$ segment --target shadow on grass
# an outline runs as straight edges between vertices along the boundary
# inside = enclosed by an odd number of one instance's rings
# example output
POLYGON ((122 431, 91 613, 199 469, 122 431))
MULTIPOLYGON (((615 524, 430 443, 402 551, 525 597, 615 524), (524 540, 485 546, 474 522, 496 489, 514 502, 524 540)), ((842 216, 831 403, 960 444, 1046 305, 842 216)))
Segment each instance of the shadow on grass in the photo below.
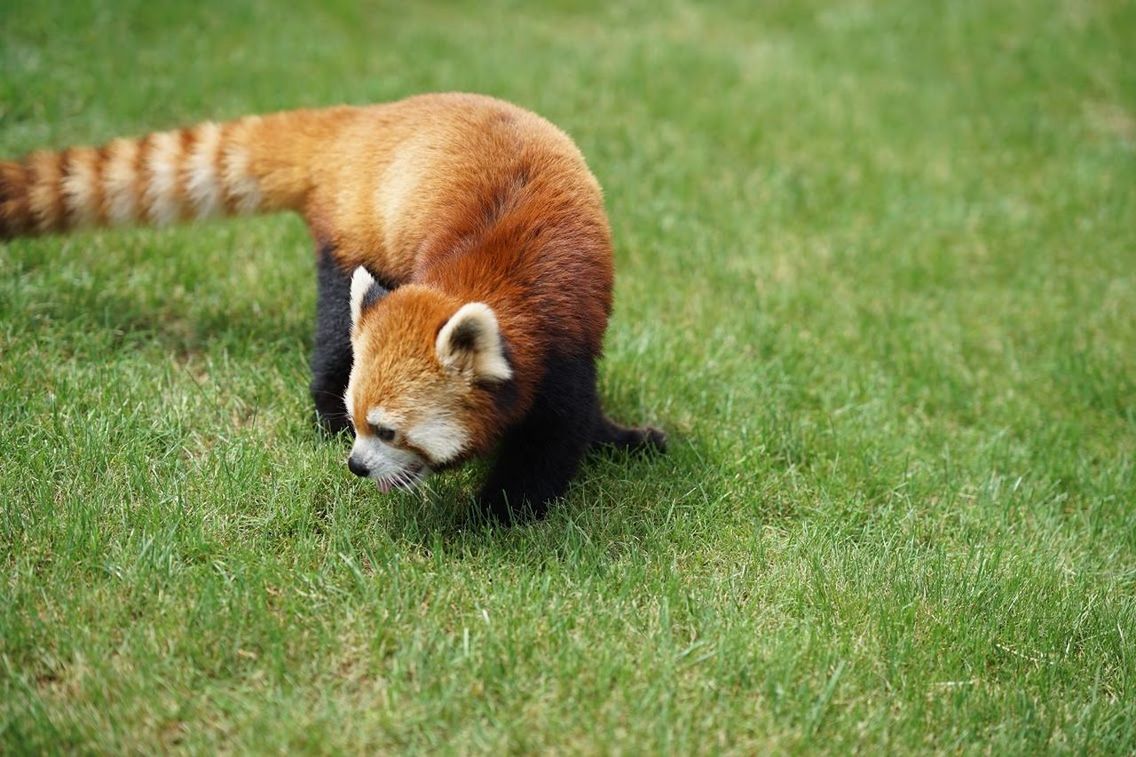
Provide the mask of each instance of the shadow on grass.
POLYGON ((730 517, 725 479, 715 471, 705 470, 706 449, 699 439, 671 437, 668 453, 643 455, 607 451, 590 454, 566 496, 552 504, 546 518, 508 526, 488 522, 477 513, 473 497, 488 466, 481 462, 435 480, 433 493, 424 499, 404 494, 392 505, 384 530, 390 539, 427 557, 477 561, 507 559, 511 564, 539 572, 554 564, 559 571, 590 573, 597 567, 637 559, 639 554, 668 554, 660 545, 673 544, 717 531, 723 519, 730 517))

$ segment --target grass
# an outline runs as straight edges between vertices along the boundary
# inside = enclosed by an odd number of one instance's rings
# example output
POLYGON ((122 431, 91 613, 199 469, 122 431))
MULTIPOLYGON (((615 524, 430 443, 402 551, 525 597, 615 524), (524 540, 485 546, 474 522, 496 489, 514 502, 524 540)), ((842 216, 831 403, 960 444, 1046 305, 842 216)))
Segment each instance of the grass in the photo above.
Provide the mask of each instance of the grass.
POLYGON ((0 155, 254 112, 456 89, 493 93, 542 112, 576 137, 604 186, 617 244, 618 289, 601 384, 614 416, 667 427, 673 446, 666 458, 594 460, 546 522, 512 530, 469 529, 466 511, 478 470, 439 477, 431 496, 381 495, 346 472, 344 445, 319 438, 309 421, 306 367, 314 299, 311 246, 296 218, 269 218, 165 231, 120 231, 8 243, 0 259, 0 752, 54 751, 849 752, 1131 753, 1136 744, 1136 293, 1136 5, 1104 2, 686 3, 322 3, 286 8, 266 1, 86 4, 47 0, 0 6, 0 155))

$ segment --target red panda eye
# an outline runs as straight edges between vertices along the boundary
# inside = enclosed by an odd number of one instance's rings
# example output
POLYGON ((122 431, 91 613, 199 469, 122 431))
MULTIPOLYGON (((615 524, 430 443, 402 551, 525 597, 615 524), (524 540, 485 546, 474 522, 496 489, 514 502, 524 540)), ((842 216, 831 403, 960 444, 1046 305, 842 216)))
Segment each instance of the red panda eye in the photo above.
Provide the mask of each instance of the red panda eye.
POLYGON ((394 440, 396 433, 394 429, 384 426, 372 424, 372 431, 382 442, 390 442, 394 440))

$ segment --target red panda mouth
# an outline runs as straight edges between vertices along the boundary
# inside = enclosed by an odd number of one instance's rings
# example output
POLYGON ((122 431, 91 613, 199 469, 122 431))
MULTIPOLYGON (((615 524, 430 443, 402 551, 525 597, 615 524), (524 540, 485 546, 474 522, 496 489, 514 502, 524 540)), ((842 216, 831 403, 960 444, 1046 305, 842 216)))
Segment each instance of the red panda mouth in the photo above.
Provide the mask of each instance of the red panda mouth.
POLYGON ((414 463, 392 475, 376 480, 377 486, 382 493, 386 494, 396 488, 404 490, 411 490, 425 478, 426 466, 422 463, 414 463))

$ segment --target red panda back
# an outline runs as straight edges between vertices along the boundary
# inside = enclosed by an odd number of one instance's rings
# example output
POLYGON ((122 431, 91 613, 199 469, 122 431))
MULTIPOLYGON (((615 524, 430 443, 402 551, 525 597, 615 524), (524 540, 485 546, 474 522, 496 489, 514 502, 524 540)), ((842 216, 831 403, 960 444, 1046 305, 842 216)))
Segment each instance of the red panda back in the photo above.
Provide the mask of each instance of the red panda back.
POLYGON ((314 188, 303 211, 314 233, 346 270, 362 264, 394 283, 424 283, 464 302, 483 301, 495 309, 521 375, 538 377, 546 357, 552 350, 597 357, 611 308, 613 275, 610 233, 598 184, 572 140, 549 122, 518 107, 487 97, 458 94, 426 95, 366 109, 329 143, 314 172, 314 188))

